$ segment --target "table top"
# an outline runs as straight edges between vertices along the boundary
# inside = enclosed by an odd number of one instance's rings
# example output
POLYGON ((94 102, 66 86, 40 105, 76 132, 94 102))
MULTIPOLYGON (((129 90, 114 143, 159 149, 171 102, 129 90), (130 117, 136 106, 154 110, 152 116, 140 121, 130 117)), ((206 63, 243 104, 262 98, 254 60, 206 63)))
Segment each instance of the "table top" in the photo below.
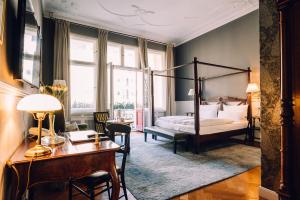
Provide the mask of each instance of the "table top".
MULTIPOLYGON (((100 144, 96 144, 93 142, 82 143, 76 144, 72 144, 69 139, 66 139, 65 143, 61 145, 55 146, 49 146, 52 148, 52 152, 50 155, 34 158, 34 161, 39 160, 57 159, 58 158, 72 156, 88 154, 104 152, 111 151, 115 151, 119 150, 120 146, 117 144, 109 140, 107 141, 102 141, 98 143, 100 144)), ((12 164, 16 164, 29 162, 33 159, 24 156, 26 151, 27 150, 32 147, 36 145, 36 140, 29 139, 25 139, 22 144, 18 147, 14 154, 11 156, 10 161, 12 164)), ((87 133, 82 133, 85 134, 87 133)))

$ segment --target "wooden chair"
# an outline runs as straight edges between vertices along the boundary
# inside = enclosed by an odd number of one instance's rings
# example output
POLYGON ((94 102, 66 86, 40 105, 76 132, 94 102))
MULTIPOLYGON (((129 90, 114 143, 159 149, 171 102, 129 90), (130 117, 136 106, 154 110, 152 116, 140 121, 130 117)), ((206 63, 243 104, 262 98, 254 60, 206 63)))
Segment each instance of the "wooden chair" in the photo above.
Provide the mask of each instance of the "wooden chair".
MULTIPOLYGON (((69 180, 69 200, 71 200, 73 195, 72 193, 74 188, 82 194, 87 197, 91 200, 95 200, 95 196, 107 191, 109 199, 111 199, 110 191, 111 187, 109 183, 110 179, 111 179, 108 173, 104 171, 99 171, 87 177, 77 180, 69 180), (95 194, 95 189, 100 189, 102 190, 95 194), (87 188, 85 189, 82 188, 87 188)), ((123 154, 121 167, 117 166, 117 172, 120 177, 121 182, 121 186, 123 190, 124 195, 120 196, 120 198, 124 196, 126 200, 128 200, 125 181, 125 168, 127 155, 129 151, 129 143, 131 128, 126 125, 116 124, 112 124, 107 126, 108 132, 111 138, 114 137, 115 133, 124 133, 125 139, 124 146, 123 144, 118 152, 119 153, 123 154)))
POLYGON ((93 115, 94 117, 95 131, 99 133, 106 133, 106 123, 109 118, 109 112, 94 112, 93 115))

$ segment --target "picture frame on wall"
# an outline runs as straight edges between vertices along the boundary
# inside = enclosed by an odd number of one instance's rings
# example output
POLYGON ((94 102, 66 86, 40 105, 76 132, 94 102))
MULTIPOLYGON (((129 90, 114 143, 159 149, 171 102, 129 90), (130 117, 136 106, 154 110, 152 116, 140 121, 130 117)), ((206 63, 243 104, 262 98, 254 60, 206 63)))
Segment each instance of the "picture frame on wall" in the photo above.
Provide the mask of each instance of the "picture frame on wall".
POLYGON ((6 12, 5 14, 6 8, 6 0, 0 0, 0 44, 4 43, 3 42, 3 38, 5 26, 5 20, 6 12))

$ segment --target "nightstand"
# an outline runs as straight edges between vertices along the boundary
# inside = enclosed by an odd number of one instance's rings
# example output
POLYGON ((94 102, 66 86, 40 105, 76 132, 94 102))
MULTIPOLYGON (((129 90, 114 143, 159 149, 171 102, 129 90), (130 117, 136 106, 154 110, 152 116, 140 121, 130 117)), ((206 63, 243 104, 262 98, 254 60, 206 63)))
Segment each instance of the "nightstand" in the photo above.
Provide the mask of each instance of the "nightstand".
POLYGON ((186 116, 194 116, 194 112, 186 112, 186 116))
POLYGON ((251 135, 250 137, 251 141, 255 141, 255 139, 259 139, 260 141, 260 137, 255 137, 255 133, 256 131, 260 131, 260 116, 252 116, 252 124, 251 131, 251 135), (259 124, 259 126, 257 126, 257 121, 259 124))

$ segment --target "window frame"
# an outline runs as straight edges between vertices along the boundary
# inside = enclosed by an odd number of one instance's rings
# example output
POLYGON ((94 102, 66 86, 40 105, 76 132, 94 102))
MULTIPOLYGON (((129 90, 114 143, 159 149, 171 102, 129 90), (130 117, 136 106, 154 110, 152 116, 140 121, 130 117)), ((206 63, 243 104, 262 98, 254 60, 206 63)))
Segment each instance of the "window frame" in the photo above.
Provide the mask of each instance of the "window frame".
MULTIPOLYGON (((95 69, 95 73, 97 70, 98 60, 98 47, 97 38, 92 37, 79 34, 75 33, 70 33, 70 55, 69 59, 70 67, 70 81, 71 79, 71 75, 72 65, 75 65, 83 67, 93 68, 95 69), (72 60, 71 57, 71 38, 88 42, 90 42, 94 43, 95 47, 93 55, 94 55, 94 62, 83 61, 77 60, 72 60)), ((96 111, 96 98, 94 100, 94 108, 78 108, 77 107, 75 112, 74 110, 75 108, 72 108, 72 103, 70 106, 71 112, 71 116, 86 115, 92 115, 92 113, 96 111)), ((95 97, 96 97, 97 85, 97 73, 96 73, 94 75, 94 88, 93 86, 95 97)), ((70 96, 70 102, 72 99, 72 93, 70 96)), ((72 87, 71 84, 70 87, 72 87)))
POLYGON ((121 67, 124 68, 139 69, 140 67, 140 60, 138 52, 138 47, 133 45, 127 45, 119 43, 108 41, 107 44, 107 49, 111 44, 111 46, 120 47, 120 65, 118 65, 112 64, 115 66, 121 67), (125 66, 125 55, 124 51, 127 47, 127 49, 132 49, 134 50, 136 55, 135 60, 135 65, 137 66, 133 67, 129 66, 125 66))
POLYGON ((148 66, 150 69, 151 70, 155 72, 159 72, 159 71, 167 69, 166 68, 166 51, 159 50, 153 49, 149 49, 148 47, 147 52, 148 66), (150 65, 149 67, 149 53, 152 53, 161 54, 163 59, 162 66, 163 68, 158 70, 156 69, 152 70, 151 67, 150 65))

